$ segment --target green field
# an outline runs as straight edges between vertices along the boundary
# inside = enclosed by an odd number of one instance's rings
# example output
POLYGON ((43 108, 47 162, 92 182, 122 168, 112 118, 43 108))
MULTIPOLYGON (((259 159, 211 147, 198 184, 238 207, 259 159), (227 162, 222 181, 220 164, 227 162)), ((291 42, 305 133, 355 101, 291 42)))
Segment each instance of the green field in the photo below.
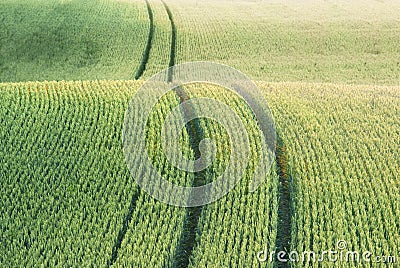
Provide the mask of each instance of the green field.
MULTIPOLYGON (((0 181, 0 267, 331 267, 397 267, 400 258, 400 4, 394 1, 367 1, 354 3, 321 1, 235 0, 212 1, 156 0, 39 0, 19 1, 1 0, 0 5, 0 181), (122 139, 125 112, 131 99, 148 78, 171 65, 199 60, 221 63, 237 68, 257 83, 273 114, 278 138, 275 161, 270 172, 262 176, 263 183, 254 193, 247 188, 260 161, 260 149, 263 143, 255 116, 249 106, 239 95, 216 85, 195 83, 185 85, 164 95, 152 110, 144 134, 147 152, 157 172, 180 186, 199 186, 216 180, 228 166, 232 145, 227 131, 215 120, 204 118, 192 120, 181 131, 179 146, 184 156, 192 160, 200 158, 199 140, 212 139, 215 143, 216 157, 211 165, 199 172, 186 172, 172 165, 162 149, 162 127, 170 112, 186 99, 211 98, 228 105, 243 123, 250 143, 249 161, 241 181, 224 197, 210 204, 192 208, 170 206, 155 199, 137 185, 126 164, 122 139), (303 253, 311 250, 318 254, 337 248, 338 241, 345 241, 347 252, 371 252, 371 261, 306 261, 280 262, 276 257, 270 262, 268 253, 281 251, 303 253), (265 262, 257 258, 259 251, 267 251, 265 262)), ((138 160, 133 166, 142 179, 153 177, 138 160)), ((202 107, 193 105, 191 112, 202 115, 202 107)), ((141 107, 134 107, 133 113, 141 113, 141 107)), ((236 165, 233 172, 241 172, 241 167, 236 165)), ((180 116, 188 116, 183 109, 180 116)))

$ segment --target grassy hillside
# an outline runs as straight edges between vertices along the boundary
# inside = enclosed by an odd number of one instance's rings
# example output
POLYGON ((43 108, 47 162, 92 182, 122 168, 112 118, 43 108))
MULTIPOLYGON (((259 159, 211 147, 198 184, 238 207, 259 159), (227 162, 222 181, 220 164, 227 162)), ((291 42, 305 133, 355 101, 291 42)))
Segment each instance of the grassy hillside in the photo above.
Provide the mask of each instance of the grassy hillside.
POLYGON ((140 65, 147 40, 149 29, 149 20, 145 1, 114 1, 102 0, 80 1, 63 1, 59 0, 49 1, 7 1, 0 1, 0 82, 13 81, 72 80, 105 79, 133 79, 136 72, 140 65))

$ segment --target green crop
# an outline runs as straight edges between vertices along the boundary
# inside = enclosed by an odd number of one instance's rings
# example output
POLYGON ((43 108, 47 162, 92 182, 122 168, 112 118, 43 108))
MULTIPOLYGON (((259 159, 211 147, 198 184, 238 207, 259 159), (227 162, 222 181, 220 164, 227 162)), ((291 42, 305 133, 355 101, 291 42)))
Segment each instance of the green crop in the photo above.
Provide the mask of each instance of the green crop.
MULTIPOLYGON (((399 216, 400 193, 399 188, 400 165, 398 140, 400 140, 399 124, 400 92, 398 87, 354 86, 327 84, 286 83, 274 84, 263 83, 264 93, 270 104, 275 116, 277 127, 281 132, 281 137, 285 145, 289 168, 288 173, 292 187, 291 198, 293 209, 291 235, 291 249, 301 253, 305 251, 314 251, 318 253, 335 248, 338 241, 343 240, 347 242, 347 251, 370 252, 374 261, 374 256, 396 256, 400 249, 399 216)), ((318 263, 297 263, 296 267, 320 267, 318 263)), ((340 262, 341 267, 355 267, 356 263, 350 262, 340 262)))
POLYGON ((0 3, 0 16, 1 20, 0 35, 0 82, 58 80, 133 79, 136 72, 140 65, 145 47, 149 26, 145 2, 137 1, 133 4, 125 1, 92 0, 83 2, 75 0, 71 1, 11 1, 7 0, 0 3))
MULTIPOLYGON (((76 267, 285 267, 269 254, 280 250, 318 253, 337 248, 338 241, 345 241, 347 251, 371 252, 373 261, 380 256, 393 256, 392 263, 340 262, 289 262, 288 267, 395 267, 400 260, 400 146, 400 47, 399 4, 392 1, 379 1, 335 4, 322 1, 281 3, 272 1, 100 0, 83 1, 50 0, 4 1, 0 3, 0 211, 0 266, 11 267, 61 266, 76 267), (240 96, 215 85, 196 83, 182 85, 163 96, 152 110, 144 133, 136 133, 145 139, 147 152, 157 172, 170 182, 183 186, 198 186, 215 181, 226 169, 231 158, 233 145, 226 128, 211 118, 200 118, 190 121, 179 133, 179 148, 189 160, 200 158, 199 142, 205 138, 215 141, 215 158, 211 165, 199 172, 183 171, 169 163, 161 144, 161 129, 168 115, 184 100, 208 97, 228 105, 244 125, 250 143, 249 162, 245 167, 235 165, 234 172, 246 171, 235 188, 218 201, 200 207, 183 208, 166 205, 156 200, 138 186, 127 167, 122 140, 124 117, 130 100, 147 78, 174 64, 196 60, 218 62, 237 68, 257 82, 275 117, 278 140, 275 160, 269 173, 261 174, 263 183, 254 193, 248 189, 260 159, 260 149, 263 145, 256 119, 250 108, 240 96), (264 262, 256 257, 261 251, 268 257, 264 262)), ((153 178, 139 158, 133 158, 133 169, 143 178, 153 178)), ((189 112, 204 114, 204 107, 194 103, 189 112)), ((134 157, 144 154, 131 148, 134 157)), ((141 113, 141 107, 133 107, 133 113, 141 113)), ((182 108, 180 116, 185 117, 188 111, 182 108)), ((217 111, 217 107, 210 104, 209 111, 217 111)), ((165 80, 174 81, 170 72, 165 80)))

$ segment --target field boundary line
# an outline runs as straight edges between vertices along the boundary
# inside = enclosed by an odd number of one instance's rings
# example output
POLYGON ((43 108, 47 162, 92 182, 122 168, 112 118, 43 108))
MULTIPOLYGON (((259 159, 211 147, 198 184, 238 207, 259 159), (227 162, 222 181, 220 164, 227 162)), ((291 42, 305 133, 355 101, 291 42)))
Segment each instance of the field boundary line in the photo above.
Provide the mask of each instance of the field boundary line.
POLYGON ((135 75, 135 80, 138 80, 143 74, 146 68, 146 66, 149 60, 151 47, 152 47, 152 43, 154 34, 154 15, 149 0, 145 0, 146 2, 147 9, 150 23, 150 26, 149 33, 145 49, 143 55, 141 63, 135 75))

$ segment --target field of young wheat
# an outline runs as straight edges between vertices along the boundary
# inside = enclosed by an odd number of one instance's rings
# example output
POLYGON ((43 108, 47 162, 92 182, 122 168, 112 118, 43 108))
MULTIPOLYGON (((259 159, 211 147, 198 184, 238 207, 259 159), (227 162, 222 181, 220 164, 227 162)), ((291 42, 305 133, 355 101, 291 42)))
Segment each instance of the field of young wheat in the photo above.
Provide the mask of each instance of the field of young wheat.
MULTIPOLYGON (((400 5, 394 1, 335 2, 313 1, 297 2, 232 0, 215 1, 153 0, 41 0, 17 1, 5 0, 0 3, 0 167, 0 267, 91 267, 396 267, 400 259, 400 98, 400 5), (263 166, 263 148, 270 146, 264 138, 257 111, 243 95, 216 84, 197 81, 177 86, 174 79, 183 74, 169 69, 160 85, 172 87, 151 109, 143 131, 127 127, 127 117, 141 115, 151 105, 155 91, 143 92, 141 105, 132 106, 132 100, 152 76, 164 69, 191 61, 210 61, 231 66, 242 72, 254 81, 272 114, 276 138, 271 166, 263 166), (152 180, 156 174, 181 187, 200 187, 217 181, 226 170, 241 179, 228 187, 230 191, 217 200, 200 206, 179 207, 159 201, 140 182, 152 180), (177 134, 177 154, 171 156, 165 150, 164 135, 177 134), (198 171, 188 171, 198 159, 210 160, 210 164, 198 171), (145 140, 145 148, 125 145, 131 137, 145 140), (213 141, 212 153, 202 151, 203 141, 213 141), (173 165, 181 154, 187 161, 184 167, 173 165), (172 114, 176 115, 174 127, 164 129, 172 114), (154 171, 148 169, 142 157, 149 157, 154 171), (249 187, 255 179, 261 182, 255 190, 249 187), (195 100, 212 99, 206 107, 195 100), (244 162, 234 162, 235 156, 247 158, 244 162), (177 123, 192 117, 182 128, 177 123), (226 107, 234 116, 220 112, 226 107)), ((158 197, 168 193, 169 188, 155 187, 158 197)), ((215 68, 216 77, 226 74, 215 68)))

